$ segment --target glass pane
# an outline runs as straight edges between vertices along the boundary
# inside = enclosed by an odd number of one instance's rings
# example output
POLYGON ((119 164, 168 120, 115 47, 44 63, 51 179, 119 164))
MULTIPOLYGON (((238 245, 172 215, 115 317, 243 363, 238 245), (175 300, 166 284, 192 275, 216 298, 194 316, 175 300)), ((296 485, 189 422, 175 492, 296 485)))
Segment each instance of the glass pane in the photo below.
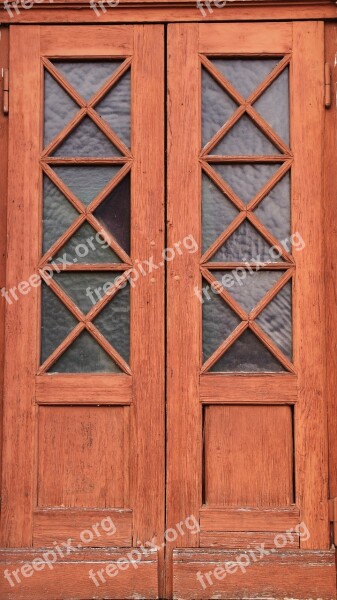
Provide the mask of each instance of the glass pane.
POLYGON ((203 295, 202 315, 203 325, 203 356, 205 362, 233 331, 240 324, 241 320, 226 303, 225 301, 212 291, 207 281, 203 280, 203 288, 208 288, 208 293, 203 295))
POLYGON ((121 289, 99 314, 94 321, 94 325, 128 363, 130 360, 130 292, 129 283, 122 289, 121 289))
POLYGON ((217 270, 211 272, 223 286, 243 308, 249 314, 253 309, 280 278, 285 273, 281 271, 253 271, 251 272, 247 269, 242 268, 231 272, 217 270))
POLYGON ((110 193, 94 212, 94 216, 96 217, 103 227, 109 231, 124 250, 129 254, 130 252, 130 178, 130 174, 127 174, 117 186, 110 193))
POLYGON ((131 104, 131 73, 129 69, 110 90, 104 97, 95 107, 95 109, 98 113, 109 125, 113 131, 117 134, 127 147, 130 147, 130 126, 131 104))
POLYGON ((122 60, 110 60, 108 61, 92 61, 88 62, 82 61, 52 61, 55 67, 81 96, 84 100, 88 101, 103 85, 108 78, 112 76, 113 72, 122 64, 122 60))
POLYGON ((115 176, 119 171, 121 167, 110 165, 55 165, 53 168, 56 174, 81 201, 87 206, 115 176))
POLYGON ((62 302, 45 283, 42 283, 41 300, 41 365, 45 361, 64 340, 78 323, 77 319, 72 315, 62 302))
POLYGON ((283 262, 283 259, 276 257, 273 250, 265 240, 246 219, 225 242, 211 259, 212 262, 250 262, 261 261, 265 263, 276 262, 283 262))
POLYGON ((271 191, 257 207, 254 212, 261 222, 279 241, 284 241, 284 245, 288 251, 290 249, 286 247, 286 242, 290 239, 291 231, 291 181, 290 172, 288 172, 276 186, 271 191))
POLYGON ((45 174, 43 177, 43 255, 52 246, 69 227, 74 221, 78 217, 78 213, 68 200, 62 193, 45 174))
POLYGON ((231 201, 219 189, 205 173, 202 177, 202 222, 203 252, 205 252, 211 245, 224 231, 235 218, 239 212, 231 201))
POLYGON ((60 260, 64 261, 66 259, 70 264, 74 264, 78 263, 83 264, 108 263, 121 263, 120 259, 108 245, 107 241, 102 238, 102 234, 97 233, 88 223, 84 223, 65 244, 58 253, 55 258, 56 262, 60 260))
POLYGON ((61 87, 49 73, 46 69, 44 72, 44 146, 47 146, 54 138, 76 114, 79 110, 79 106, 75 103, 65 90, 61 87))
POLYGON ((271 353, 261 341, 257 338, 253 332, 249 330, 245 330, 238 340, 233 344, 210 370, 213 372, 284 372, 285 370, 279 362, 271 353))
POLYGON ((231 59, 227 58, 212 58, 211 61, 214 65, 246 100, 266 78, 279 62, 280 58, 235 58, 231 59))
POLYGON ((113 360, 88 332, 84 330, 76 339, 65 352, 50 369, 50 372, 59 373, 99 373, 110 372, 119 373, 122 371, 113 360))
POLYGON ((56 150, 53 154, 60 157, 120 157, 121 155, 119 151, 93 122, 89 117, 85 117, 75 129, 70 134, 66 139, 56 150))
POLYGON ((292 287, 291 282, 288 282, 271 302, 267 306, 257 318, 256 321, 260 326, 289 359, 292 359, 292 287))
POLYGON ((257 163, 253 164, 238 163, 240 164, 228 163, 230 164, 212 164, 212 167, 232 189, 243 202, 247 204, 250 202, 279 169, 281 165, 280 163, 276 164, 257 163))
POLYGON ((220 141, 211 152, 213 155, 230 156, 261 156, 276 155, 280 153, 274 146, 258 128, 254 124, 250 117, 244 115, 230 130, 220 141))
POLYGON ((236 109, 237 105, 224 90, 205 69, 202 69, 202 140, 203 146, 206 145, 215 134, 227 121, 236 109))
POLYGON ((254 107, 279 136, 289 145, 290 141, 289 137, 290 129, 289 104, 289 71, 287 67, 281 74, 267 89, 254 105, 254 107))
POLYGON ((62 272, 54 275, 54 279, 57 283, 74 302, 80 309, 85 314, 107 293, 112 286, 115 280, 122 273, 110 272, 62 272))

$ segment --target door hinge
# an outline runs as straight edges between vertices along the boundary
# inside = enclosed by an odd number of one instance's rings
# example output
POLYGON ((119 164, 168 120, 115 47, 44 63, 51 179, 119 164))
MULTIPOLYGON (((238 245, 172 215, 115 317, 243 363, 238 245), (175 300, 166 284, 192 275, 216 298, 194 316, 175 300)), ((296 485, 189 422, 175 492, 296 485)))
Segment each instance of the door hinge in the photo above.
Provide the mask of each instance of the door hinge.
POLYGON ((332 528, 333 540, 334 545, 337 546, 337 498, 334 498, 329 500, 329 520, 332 524, 332 528))
POLYGON ((331 73, 331 67, 329 63, 325 63, 325 106, 326 108, 330 108, 332 104, 332 94, 331 73))
POLYGON ((3 113, 8 116, 9 108, 9 72, 8 68, 2 68, 3 93, 3 113))

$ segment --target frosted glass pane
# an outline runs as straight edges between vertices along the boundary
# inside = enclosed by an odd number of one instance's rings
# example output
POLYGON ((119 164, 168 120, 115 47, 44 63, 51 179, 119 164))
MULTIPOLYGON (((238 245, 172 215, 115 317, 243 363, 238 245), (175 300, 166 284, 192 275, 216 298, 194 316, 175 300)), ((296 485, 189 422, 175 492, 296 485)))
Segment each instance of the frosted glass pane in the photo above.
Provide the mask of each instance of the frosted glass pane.
POLYGON ((275 257, 273 250, 265 240, 246 219, 225 242, 211 259, 214 262, 247 262, 261 261, 265 263, 276 262, 283 262, 283 259, 275 257))
POLYGON ((258 128, 248 116, 244 115, 229 131, 220 141, 211 152, 213 155, 230 156, 263 156, 276 155, 280 154, 276 148, 258 128))
POLYGON ((213 78, 205 69, 202 69, 202 141, 203 147, 227 121, 237 108, 237 105, 225 91, 213 78))
POLYGON ((85 314, 109 291, 117 277, 121 276, 121 272, 67 272, 55 273, 54 278, 55 281, 80 309, 85 314))
POLYGON ((58 259, 65 258, 71 264, 120 263, 121 261, 114 251, 109 247, 100 234, 98 234, 88 223, 84 223, 64 245, 55 257, 56 263, 58 259))
POLYGON ((43 177, 43 255, 56 242, 75 220, 78 216, 78 212, 76 210, 62 193, 45 174, 43 177))
POLYGON ((203 354, 205 362, 213 353, 228 337, 240 323, 241 319, 234 313, 227 303, 210 289, 209 283, 203 280, 203 287, 209 286, 209 300, 205 294, 203 296, 204 302, 202 306, 203 330, 203 354))
POLYGON ((255 102, 254 107, 272 128, 282 139, 288 146, 290 141, 289 137, 290 131, 289 100, 289 70, 287 67, 281 74, 267 89, 259 99, 255 102))
POLYGON ((121 60, 97 61, 57 61, 53 61, 54 65, 57 69, 79 94, 87 101, 101 88, 109 77, 111 77, 115 70, 119 67, 122 62, 121 60))
POLYGON ((202 181, 202 235, 203 239, 202 246, 204 252, 208 249, 215 240, 219 237, 235 218, 239 212, 230 200, 220 190, 211 180, 206 174, 203 174, 202 181))
POLYGON ((257 318, 256 320, 265 333, 267 333, 284 354, 290 359, 292 359, 292 289, 291 282, 288 282, 271 302, 267 306, 257 318))
POLYGON ((57 83, 46 69, 44 72, 44 146, 47 146, 55 137, 76 114, 79 110, 79 106, 75 103, 65 90, 57 83))
POLYGON ((280 61, 280 58, 212 58, 211 62, 240 93, 246 100, 266 78, 280 61))
POLYGON ((94 212, 94 215, 105 229, 112 235, 123 249, 129 254, 130 252, 130 211, 131 207, 130 184, 130 174, 127 174, 122 180, 110 193, 94 212))
POLYGON ((76 339, 65 352, 50 369, 50 372, 59 373, 99 373, 110 372, 119 373, 122 371, 113 360, 88 332, 84 330, 76 339))
MULTIPOLYGON (((276 186, 271 191, 257 207, 254 212, 259 219, 274 236, 274 237, 280 241, 285 241, 284 245, 286 248, 286 242, 289 241, 291 233, 291 188, 290 173, 288 172, 276 186)), ((289 246, 285 249, 289 250, 289 246)))
POLYGON ((54 352, 69 334, 74 329, 78 323, 77 319, 70 313, 63 303, 45 283, 42 283, 41 296, 41 364, 54 352))
POLYGON ((54 151, 54 156, 61 157, 96 157, 107 158, 120 157, 121 155, 119 151, 109 140, 89 117, 85 117, 80 123, 69 135, 61 145, 54 151))
POLYGON ((253 309, 280 278, 285 273, 282 271, 253 271, 251 272, 247 269, 241 269, 233 272, 212 270, 212 273, 221 284, 242 307, 249 314, 253 309))
POLYGON ((244 203, 248 204, 267 183, 279 169, 281 165, 280 163, 276 164, 258 163, 253 164, 245 163, 231 163, 227 164, 212 164, 212 167, 231 188, 244 203))
POLYGON ((121 167, 112 165, 54 165, 53 169, 57 175, 67 186, 85 205, 89 205, 90 203, 101 191, 117 174, 121 167))
POLYGON ((111 128, 124 143, 128 147, 130 147, 130 132, 131 110, 131 73, 129 69, 118 81, 95 107, 95 109, 102 118, 108 123, 111 128))
POLYGON ((209 371, 216 372, 284 372, 285 370, 281 364, 259 339, 250 330, 246 330, 239 338, 225 353, 209 371))
POLYGON ((128 363, 130 360, 130 288, 128 283, 127 286, 120 290, 99 314, 97 318, 94 320, 94 324, 102 334, 128 363))

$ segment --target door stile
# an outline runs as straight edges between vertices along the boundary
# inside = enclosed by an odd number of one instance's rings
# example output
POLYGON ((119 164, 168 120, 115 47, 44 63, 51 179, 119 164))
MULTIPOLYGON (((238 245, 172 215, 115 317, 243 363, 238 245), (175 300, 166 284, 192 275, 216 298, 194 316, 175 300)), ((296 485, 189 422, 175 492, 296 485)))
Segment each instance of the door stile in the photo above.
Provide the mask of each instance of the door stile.
POLYGON ((298 402, 295 407, 296 481, 298 504, 301 510, 301 520, 305 522, 310 532, 310 539, 301 541, 301 547, 309 549, 328 549, 330 545, 328 511, 327 399, 324 370, 326 349, 323 324, 325 320, 324 275, 323 180, 322 175, 324 100, 324 23, 293 23, 293 86, 291 98, 291 109, 293 116, 292 144, 295 158, 293 168, 293 231, 300 233, 306 245, 305 251, 296 253, 296 266, 294 288, 294 360, 298 376, 298 402))

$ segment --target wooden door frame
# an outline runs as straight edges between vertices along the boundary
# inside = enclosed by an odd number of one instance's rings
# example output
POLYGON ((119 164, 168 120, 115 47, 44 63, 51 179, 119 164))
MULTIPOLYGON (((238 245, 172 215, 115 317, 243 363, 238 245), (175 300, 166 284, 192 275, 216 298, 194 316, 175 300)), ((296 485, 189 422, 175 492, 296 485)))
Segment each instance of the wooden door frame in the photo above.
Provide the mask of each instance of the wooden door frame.
MULTIPOLYGON (((326 393, 328 397, 329 423, 329 485, 330 497, 337 497, 337 397, 336 393, 337 375, 334 362, 335 350, 337 342, 337 330, 330 326, 336 316, 336 288, 332 279, 336 266, 337 242, 332 223, 335 216, 335 200, 337 193, 337 177, 334 177, 337 161, 337 114, 334 100, 337 88, 337 68, 334 63, 337 34, 337 8, 335 3, 329 0, 313 1, 285 1, 249 0, 244 3, 238 0, 225 10, 215 11, 206 17, 208 21, 227 20, 243 21, 320 19, 326 21, 325 28, 326 58, 332 68, 332 80, 333 102, 331 108, 326 110, 324 137, 325 141, 324 176, 325 229, 326 303, 326 346, 327 350, 326 371, 326 393)), ((101 14, 99 24, 112 24, 118 22, 154 22, 205 21, 200 15, 193 2, 166 1, 144 2, 121 0, 119 7, 101 14)), ((86 1, 76 0, 66 4, 60 0, 54 0, 54 6, 37 4, 31 10, 21 10, 21 14, 11 19, 1 7, 0 20, 3 25, 38 23, 96 23, 92 10, 88 8, 86 1)), ((2 183, 0 191, 0 288, 6 285, 5 278, 7 193, 8 119, 2 112, 3 93, 1 84, 0 95, 0 142, 2 151, 0 157, 0 179, 2 183)), ((0 416, 1 418, 3 371, 4 337, 4 298, 0 298, 0 416)), ((0 50, 0 68, 8 66, 9 30, 5 25, 1 29, 0 50)), ((0 424, 0 443, 2 431, 2 418, 0 424)))

